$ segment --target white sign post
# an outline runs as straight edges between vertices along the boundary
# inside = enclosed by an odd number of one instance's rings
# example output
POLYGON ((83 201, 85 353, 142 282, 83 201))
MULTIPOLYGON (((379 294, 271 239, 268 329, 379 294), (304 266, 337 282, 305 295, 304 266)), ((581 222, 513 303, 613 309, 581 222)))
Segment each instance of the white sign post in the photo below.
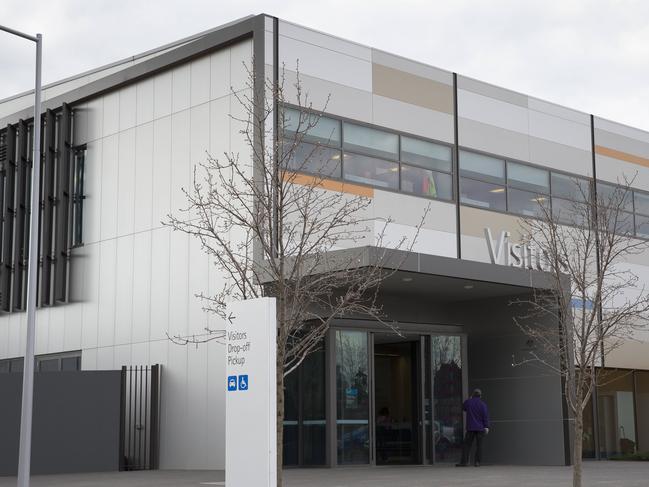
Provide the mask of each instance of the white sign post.
POLYGON ((226 392, 226 470, 225 475, 227 487, 276 487, 276 470, 277 466, 276 441, 276 317, 274 297, 233 302, 228 308, 231 321, 226 330, 226 381, 224 385, 226 392))

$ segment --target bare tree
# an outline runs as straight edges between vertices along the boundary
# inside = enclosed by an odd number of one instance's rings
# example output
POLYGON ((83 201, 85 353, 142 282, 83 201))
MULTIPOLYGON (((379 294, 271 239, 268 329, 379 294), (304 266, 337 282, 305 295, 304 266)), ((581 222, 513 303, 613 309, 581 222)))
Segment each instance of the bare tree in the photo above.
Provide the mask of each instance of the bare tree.
POLYGON ((527 309, 514 321, 529 338, 527 354, 522 360, 514 360, 516 366, 525 363, 539 363, 560 375, 563 379, 565 400, 574 421, 573 458, 573 486, 580 487, 582 480, 582 463, 583 413, 596 387, 606 381, 604 366, 606 357, 626 340, 632 339, 635 330, 646 325, 649 320, 649 298, 642 284, 626 263, 630 257, 640 254, 649 248, 647 241, 634 238, 633 215, 628 211, 633 194, 626 180, 616 186, 588 184, 574 178, 571 203, 550 205, 544 197, 538 196, 538 216, 520 220, 528 250, 537 256, 537 267, 547 272, 548 288, 534 290, 530 298, 515 301, 527 309))
MULTIPOLYGON (((384 220, 377 231, 369 195, 349 193, 356 186, 332 181, 335 173, 340 175, 341 152, 326 147, 328 140, 341 135, 319 124, 326 105, 316 110, 303 90, 298 71, 294 83, 290 85, 292 108, 288 108, 283 79, 277 86, 267 79, 262 87, 255 83, 255 73, 249 72, 248 89, 233 94, 241 110, 241 116, 232 116, 233 123, 237 123, 249 154, 225 153, 220 158, 210 157, 195 169, 192 189, 184 190, 189 206, 179 215, 169 215, 166 224, 199 239, 205 252, 210 255, 220 273, 225 276, 223 287, 216 295, 201 295, 207 304, 206 309, 225 318, 227 302, 267 296, 276 297, 277 328, 277 459, 278 485, 282 486, 284 398, 284 378, 302 363, 309 354, 319 348, 333 320, 346 316, 371 316, 395 331, 396 327, 385 319, 378 298, 379 285, 398 268, 394 261, 398 250, 408 250, 414 244, 420 225, 411 239, 401 237, 387 243, 386 230, 392 222, 384 220), (362 257, 367 245, 374 248, 376 260, 368 264, 362 257)), ((224 330, 208 330, 202 337, 172 337, 176 343, 186 344, 223 339, 224 330)), ((422 208, 422 222, 429 210, 422 208)))

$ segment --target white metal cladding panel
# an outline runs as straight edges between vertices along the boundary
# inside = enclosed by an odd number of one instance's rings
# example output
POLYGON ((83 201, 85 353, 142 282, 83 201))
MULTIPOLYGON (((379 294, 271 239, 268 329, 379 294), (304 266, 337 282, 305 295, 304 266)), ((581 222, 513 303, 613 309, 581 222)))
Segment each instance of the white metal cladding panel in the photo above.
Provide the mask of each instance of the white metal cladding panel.
POLYGON ((166 340, 166 332, 170 328, 168 304, 171 284, 170 279, 170 263, 171 259, 170 250, 170 238, 171 230, 168 228, 161 228, 151 232, 151 263, 152 261, 150 276, 151 288, 150 292, 151 298, 150 335, 150 340, 166 340))
POLYGON ((88 142, 86 151, 85 162, 85 174, 84 187, 85 197, 83 205, 83 236, 85 244, 97 242, 100 238, 101 207, 102 167, 103 139, 99 139, 94 141, 88 142))
MULTIPOLYGON (((321 110, 325 108, 328 113, 364 122, 371 123, 373 109, 371 92, 313 77, 300 72, 301 88, 307 93, 314 109, 321 110)), ((297 105, 297 91, 295 85, 297 78, 295 72, 288 69, 285 72, 284 88, 286 101, 297 105)))
POLYGON ((136 143, 134 178, 134 231, 139 232, 151 228, 152 222, 153 194, 154 136, 154 122, 149 122, 136 127, 136 143))
POLYGON ((230 149, 230 117, 228 114, 231 101, 231 97, 224 97, 210 102, 210 111, 209 150, 211 157, 222 160, 230 149))
MULTIPOLYGON (((66 307, 60 307, 64 313, 64 324, 65 328, 64 335, 64 339, 62 347, 57 350, 81 350, 81 337, 82 319, 83 307, 82 303, 72 303, 66 307)), ((58 349, 51 346, 50 350, 56 350, 58 349)))
POLYGON ((98 333, 97 346, 100 348, 114 345, 115 325, 116 282, 117 252, 117 244, 116 239, 110 239, 100 242, 99 284, 98 309, 98 333))
POLYGON ((210 55, 210 99, 216 99, 228 95, 230 92, 230 49, 223 49, 215 52, 210 55))
MULTIPOLYGON (((152 259, 152 238, 153 232, 136 233, 133 237, 133 250, 132 285, 133 289, 132 298, 132 334, 129 340, 135 343, 147 341, 150 339, 151 330, 150 315, 151 317, 152 259)), ((156 262, 156 266, 163 263, 156 262)))
MULTIPOLYGON (((37 313, 38 323, 40 329, 36 331, 35 337, 34 350, 35 355, 38 355, 47 353, 48 342, 49 338, 49 309, 37 313)), ((18 354, 24 356, 24 351, 18 354)))
POLYGON ((100 238, 103 240, 112 238, 116 236, 117 228, 117 204, 118 188, 119 136, 116 134, 103 138, 102 150, 101 179, 101 205, 100 238))
POLYGON ((371 48, 321 32, 301 26, 284 21, 280 19, 279 24, 279 35, 288 37, 333 51, 364 60, 371 61, 371 48))
POLYGON ((9 331, 8 335, 9 353, 9 357, 17 357, 24 356, 26 329, 26 322, 24 318, 23 319, 24 313, 12 313, 9 319, 9 331))
POLYGON ((188 284, 189 262, 188 250, 189 244, 189 236, 178 232, 172 232, 170 239, 170 273, 169 278, 170 288, 168 301, 169 315, 169 333, 172 335, 187 335, 188 325, 187 321, 188 315, 188 307, 189 293, 188 284))
POLYGON ((529 110, 529 135, 538 137, 558 143, 589 151, 591 148, 591 137, 590 124, 586 125, 581 123, 533 110, 529 110))
POLYGON ((64 306, 56 306, 49 308, 49 312, 44 314, 49 317, 49 323, 43 326, 48 326, 48 332, 47 351, 56 350, 64 350, 65 327, 66 327, 65 319, 66 307, 64 306))
POLYGON ((458 89, 458 113, 460 117, 480 122, 508 130, 517 132, 528 135, 529 120, 527 108, 516 105, 465 90, 458 89))
POLYGON ((286 68, 294 70, 298 64, 301 73, 361 90, 372 92, 372 66, 370 53, 363 59, 329 49, 320 45, 307 43, 282 35, 280 28, 279 47, 280 65, 284 64, 286 68))
POLYGON ((134 247, 133 235, 118 237, 116 240, 117 249, 116 254, 116 283, 115 306, 115 337, 114 341, 115 345, 123 345, 131 342, 131 333, 133 325, 133 319, 132 315, 134 292, 133 286, 134 270, 134 266, 133 245, 134 247))
POLYGON ((119 133, 118 150, 119 156, 117 176, 118 176, 117 199, 117 236, 133 233, 134 221, 135 181, 135 155, 136 141, 135 137, 136 131, 132 128, 119 133))
POLYGON ((190 173, 191 169, 190 160, 190 139, 191 135, 190 116, 189 110, 185 110, 172 115, 172 124, 171 135, 172 139, 171 148, 171 206, 170 211, 175 212, 186 206, 186 198, 182 191, 182 188, 188 188, 190 183, 190 173))
POLYGON ((206 56, 191 62, 190 68, 191 84, 190 100, 191 106, 194 106, 205 103, 210 100, 210 78, 211 74, 210 65, 210 57, 206 56))
POLYGON ((641 165, 623 161, 596 153, 597 174, 597 178, 608 182, 625 184, 625 178, 630 182, 633 187, 639 188, 645 190, 649 190, 649 168, 641 165))
POLYGON ((478 80, 460 75, 457 78, 458 87, 459 89, 468 91, 505 102, 520 106, 524 108, 528 108, 528 98, 526 95, 519 93, 478 80))
POLYGON ((189 188, 193 180, 193 174, 194 168, 207 160, 207 155, 210 150, 210 133, 211 129, 210 110, 210 105, 206 103, 192 108, 190 114, 190 125, 191 129, 190 136, 190 149, 189 188))
POLYGON ((136 125, 137 105, 137 89, 135 84, 122 88, 119 92, 119 130, 122 131, 132 128, 136 125))
POLYGON ((594 126, 596 129, 600 129, 629 138, 636 139, 649 144, 649 132, 644 131, 636 128, 597 117, 594 117, 594 126))
POLYGON ((103 122, 101 136, 105 137, 117 133, 119 130, 119 112, 120 106, 119 102, 120 94, 119 90, 103 96, 103 122))
POLYGON ((649 158, 649 143, 633 138, 617 134, 600 129, 595 129, 595 143, 600 146, 624 152, 636 156, 647 158, 649 158))
MULTIPOLYGON (((183 452, 187 460, 185 468, 200 468, 208 463, 207 449, 209 435, 219 435, 220 431, 208 430, 207 425, 207 418, 211 411, 208 407, 208 390, 209 386, 207 369, 208 365, 208 345, 196 347, 186 347, 187 363, 187 409, 185 413, 187 424, 184 434, 188 440, 188 450, 183 452), (192 420, 192 418, 201 418, 201 421, 192 420)), ((218 382, 212 385, 218 388, 218 382)))
MULTIPOLYGON (((100 290, 100 248, 101 244, 96 243, 83 246, 83 257, 85 261, 84 270, 84 294, 82 315, 81 346, 82 349, 96 349, 98 342, 99 290, 100 290)), ((82 353, 82 361, 84 360, 82 353)))
POLYGON ((148 123, 154 119, 154 78, 149 78, 136 83, 136 123, 138 124, 148 123))
POLYGON ((452 86, 453 84, 453 76, 452 72, 447 71, 392 54, 382 51, 376 49, 372 49, 372 61, 376 63, 406 72, 418 76, 437 81, 452 86))
POLYGON ((250 84, 250 72, 252 72, 252 41, 246 41, 233 45, 230 49, 230 90, 237 91, 247 89, 250 84))
POLYGON ((104 136, 103 132, 104 116, 104 97, 100 97, 89 101, 85 109, 87 120, 87 140, 92 141, 104 136))
MULTIPOLYGON (((165 469, 182 468, 189 462, 186 456, 189 440, 187 433, 187 427, 189 420, 187 414, 187 347, 177 346, 169 346, 167 363, 163 367, 164 372, 161 376, 161 399, 162 413, 160 431, 161 436, 160 447, 160 466, 165 469)), ((198 418, 191 418, 192 422, 198 418)))
POLYGON ((172 70, 172 114, 189 108, 190 104, 190 64, 184 64, 177 67, 172 70))
POLYGON ((171 209, 171 192, 172 184, 171 179, 172 149, 172 122, 170 116, 155 121, 153 132, 153 152, 152 197, 152 214, 151 227, 155 228, 160 226, 160 222, 164 219, 171 209))
POLYGON ((210 260, 202 248, 199 240, 195 238, 189 238, 188 299, 188 315, 186 319, 188 324, 188 334, 192 334, 203 335, 208 324, 207 319, 207 314, 202 308, 205 303, 196 296, 200 294, 207 294, 209 287, 209 278, 208 271, 210 260))
POLYGON ((160 74, 154 77, 154 120, 171 114, 172 110, 172 96, 173 72, 169 71, 160 74))
POLYGON ((409 133, 450 143, 454 143, 454 119, 453 115, 425 108, 378 95, 372 95, 373 107, 373 122, 378 125, 409 133))
POLYGON ((216 468, 223 468, 225 456, 225 443, 224 439, 225 425, 225 415, 217 413, 225 410, 225 394, 224 389, 220 386, 226 379, 224 354, 225 352, 222 345, 212 342, 208 347, 208 361, 206 369, 207 374, 208 394, 207 392, 208 412, 205 423, 206 430, 210 432, 207 439, 206 449, 208 456, 206 463, 208 465, 212 465, 216 468))
POLYGON ((462 259, 463 259, 490 263, 490 259, 485 239, 483 238, 466 235, 461 235, 462 259))

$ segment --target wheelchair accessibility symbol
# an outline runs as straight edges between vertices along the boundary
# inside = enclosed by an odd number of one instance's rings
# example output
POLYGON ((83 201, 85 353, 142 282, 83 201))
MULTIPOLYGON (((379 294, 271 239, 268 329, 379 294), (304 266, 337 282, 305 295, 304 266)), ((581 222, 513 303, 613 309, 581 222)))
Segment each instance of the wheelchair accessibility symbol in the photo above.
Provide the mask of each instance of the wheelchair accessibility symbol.
POLYGON ((248 375, 239 375, 238 389, 241 391, 245 391, 248 390, 249 384, 248 379, 248 375))

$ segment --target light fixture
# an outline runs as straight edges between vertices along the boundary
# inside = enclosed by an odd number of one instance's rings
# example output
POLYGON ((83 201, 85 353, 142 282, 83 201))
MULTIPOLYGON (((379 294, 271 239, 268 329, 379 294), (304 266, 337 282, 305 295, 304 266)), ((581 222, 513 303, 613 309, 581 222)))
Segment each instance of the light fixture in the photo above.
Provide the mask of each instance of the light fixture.
POLYGON ((546 199, 545 197, 535 197, 537 198, 533 198, 529 201, 538 202, 536 203, 541 203, 547 200, 546 199))
POLYGON ((469 290, 474 288, 474 285, 470 284, 466 285, 463 285, 464 289, 469 290))
POLYGON ((402 280, 404 282, 409 282, 413 281, 413 278, 411 277, 403 277, 402 280))
POLYGON ((492 193, 501 193, 505 192, 505 188, 496 188, 489 191, 492 193))

